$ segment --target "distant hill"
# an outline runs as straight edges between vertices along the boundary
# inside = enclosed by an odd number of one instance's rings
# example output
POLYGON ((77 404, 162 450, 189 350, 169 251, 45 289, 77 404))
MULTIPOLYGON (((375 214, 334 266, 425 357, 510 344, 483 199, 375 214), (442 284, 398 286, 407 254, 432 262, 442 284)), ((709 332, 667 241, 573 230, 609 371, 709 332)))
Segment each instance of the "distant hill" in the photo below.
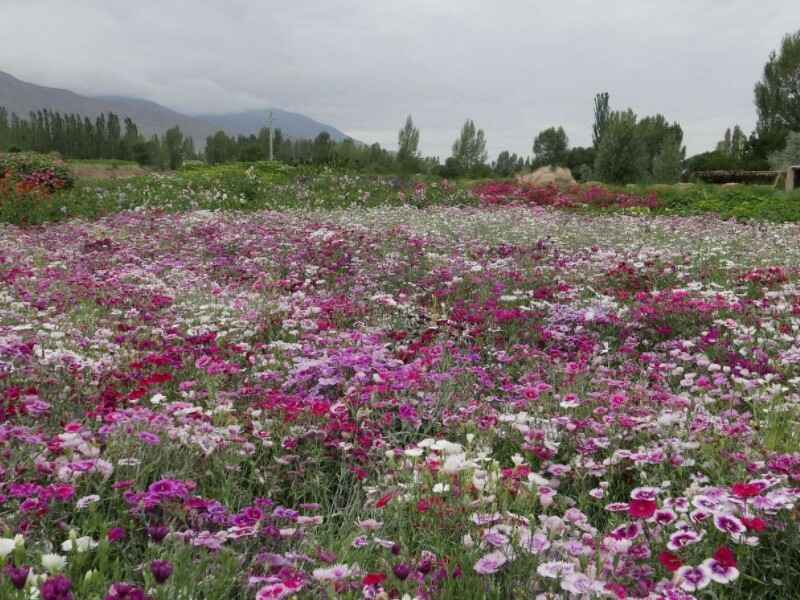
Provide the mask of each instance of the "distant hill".
MULTIPOLYGON (((80 95, 68 90, 41 86, 20 80, 0 70, 0 106, 6 107, 10 113, 15 113, 22 118, 27 118, 30 111, 46 109, 66 113, 75 113, 92 118, 102 113, 113 112, 122 118, 129 117, 137 124, 141 132, 147 135, 155 133, 161 134, 171 127, 178 125, 185 135, 191 136, 198 147, 203 147, 208 136, 221 129, 230 135, 257 133, 265 124, 267 110, 210 115, 186 115, 149 100, 112 95, 92 97, 80 95)), ((280 128, 285 136, 296 139, 316 137, 321 131, 327 131, 335 141, 339 141, 348 137, 336 128, 316 121, 306 116, 272 108, 275 128, 280 128)))
MULTIPOLYGON (((315 138, 320 132, 327 132, 334 141, 341 141, 350 137, 332 126, 321 123, 304 115, 278 109, 272 109, 274 127, 289 137, 299 139, 315 138)), ((229 134, 240 135, 257 134, 260 129, 265 126, 269 109, 263 110, 224 114, 205 114, 195 115, 195 117, 214 126, 217 130, 221 129, 229 134)))

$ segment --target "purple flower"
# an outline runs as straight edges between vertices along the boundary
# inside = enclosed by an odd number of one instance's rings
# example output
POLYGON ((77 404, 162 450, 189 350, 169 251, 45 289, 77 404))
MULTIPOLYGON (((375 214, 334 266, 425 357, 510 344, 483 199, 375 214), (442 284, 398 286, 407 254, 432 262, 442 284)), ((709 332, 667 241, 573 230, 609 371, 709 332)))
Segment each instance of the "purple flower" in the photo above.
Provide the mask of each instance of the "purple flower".
POLYGON ((121 541, 125 539, 127 535, 125 529, 120 527, 115 527, 110 529, 107 533, 107 538, 109 542, 116 542, 121 541))
POLYGON ((131 584, 121 582, 112 584, 104 600, 150 600, 150 597, 145 594, 141 589, 131 584))
POLYGON ((173 566, 169 561, 161 560, 153 560, 149 566, 151 573, 158 584, 163 584, 171 575, 173 571, 173 566))
POLYGON ((6 574, 15 588, 19 590, 24 589, 30 569, 28 566, 16 567, 12 565, 7 565, 5 569, 6 574))
POLYGON ((393 566, 393 572, 397 578, 403 581, 410 575, 411 571, 410 567, 407 564, 399 563, 393 566))
POLYGON ((62 575, 58 575, 49 578, 41 585, 40 590, 42 600, 73 600, 73 596, 71 592, 72 585, 70 580, 66 577, 62 575))
POLYGON ((161 525, 152 525, 147 528, 148 534, 152 541, 156 543, 160 543, 166 536, 169 532, 169 528, 165 526, 161 525))

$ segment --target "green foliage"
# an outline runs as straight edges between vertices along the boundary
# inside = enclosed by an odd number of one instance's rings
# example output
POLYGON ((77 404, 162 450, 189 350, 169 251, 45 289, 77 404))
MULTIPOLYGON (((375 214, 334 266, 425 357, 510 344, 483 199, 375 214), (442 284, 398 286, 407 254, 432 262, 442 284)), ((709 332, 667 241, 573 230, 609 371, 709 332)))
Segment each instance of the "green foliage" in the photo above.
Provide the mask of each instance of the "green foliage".
POLYGON ((800 131, 800 31, 784 36, 779 52, 773 51, 764 67, 762 78, 755 87, 755 101, 758 112, 758 131, 777 131, 785 133, 789 131, 800 131))
POLYGON ((592 171, 595 160, 596 154, 594 147, 573 147, 567 151, 564 162, 564 166, 568 167, 574 175, 579 174, 583 169, 583 172, 592 171))
POLYGON ((579 166, 573 173, 577 180, 582 182, 591 181, 594 177, 594 172, 590 164, 586 164, 584 163, 579 166))
POLYGON ((520 172, 524 167, 524 161, 522 157, 518 157, 516 153, 512 154, 507 151, 503 151, 499 155, 493 166, 494 172, 498 177, 510 177, 516 173, 520 172))
POLYGON ((230 163, 212 166, 195 162, 187 164, 173 174, 151 174, 123 179, 79 181, 74 189, 34 198, 14 198, 14 202, 0 202, 0 221, 21 225, 32 225, 72 218, 93 219, 120 211, 150 209, 171 212, 194 210, 221 210, 254 211, 258 210, 335 209, 409 204, 420 207, 436 204, 451 205, 471 205, 478 202, 466 188, 427 178, 405 179, 394 176, 364 175, 311 166, 293 167, 277 161, 261 161, 256 163, 230 163))
POLYGON ((773 169, 778 170, 784 170, 791 166, 800 165, 800 132, 790 132, 787 137, 786 145, 784 149, 771 155, 769 161, 773 169))
POLYGON ((657 183, 675 183, 679 181, 682 173, 683 152, 678 140, 670 137, 663 141, 660 150, 653 160, 653 180, 657 183))
POLYGON ((729 188, 711 185, 690 185, 686 186, 659 186, 652 188, 646 186, 636 187, 631 193, 645 195, 653 193, 658 197, 658 206, 650 211, 656 214, 688 216, 712 213, 724 219, 734 219, 739 221, 800 222, 800 191, 789 194, 769 186, 741 185, 729 188))
POLYGON ((629 109, 625 111, 615 111, 610 113, 597 151, 594 169, 595 175, 605 182, 622 184, 640 181, 646 172, 646 158, 644 145, 637 128, 637 118, 634 112, 629 109))
POLYGON ((475 123, 471 120, 467 120, 463 126, 459 138, 453 143, 452 154, 452 158, 456 161, 462 173, 468 173, 477 167, 486 163, 488 156, 486 150, 486 138, 483 130, 476 128, 475 123))
POLYGON ((535 156, 535 166, 542 166, 547 165, 554 166, 562 166, 566 164, 567 155, 569 144, 568 138, 563 127, 551 127, 539 133, 535 139, 533 146, 533 152, 535 156))
POLYGON ((637 124, 637 134, 641 141, 645 154, 644 160, 646 175, 654 175, 654 160, 668 139, 676 142, 682 159, 681 145, 683 140, 683 132, 681 127, 677 122, 670 124, 662 114, 642 118, 637 124))

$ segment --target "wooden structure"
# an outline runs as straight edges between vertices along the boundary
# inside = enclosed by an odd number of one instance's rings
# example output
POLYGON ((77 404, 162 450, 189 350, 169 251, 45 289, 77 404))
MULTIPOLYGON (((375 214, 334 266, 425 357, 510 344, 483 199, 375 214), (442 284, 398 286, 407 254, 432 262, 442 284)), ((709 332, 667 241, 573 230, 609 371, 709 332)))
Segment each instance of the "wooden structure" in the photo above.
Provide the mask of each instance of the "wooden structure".
POLYGON ((796 166, 791 166, 787 169, 785 181, 785 188, 786 192, 791 192, 795 189, 800 187, 800 165, 794 165, 796 166))
POLYGON ((750 171, 728 170, 713 170, 709 171, 697 171, 692 174, 703 182, 716 184, 731 183, 743 183, 773 185, 781 172, 777 171, 750 171))

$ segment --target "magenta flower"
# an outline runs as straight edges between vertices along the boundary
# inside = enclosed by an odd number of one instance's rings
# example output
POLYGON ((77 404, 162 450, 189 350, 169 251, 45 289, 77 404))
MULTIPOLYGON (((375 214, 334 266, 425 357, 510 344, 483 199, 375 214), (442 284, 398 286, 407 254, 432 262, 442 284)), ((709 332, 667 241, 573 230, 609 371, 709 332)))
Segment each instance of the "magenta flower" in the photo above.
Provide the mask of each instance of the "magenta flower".
POLYGON ((107 533, 107 537, 108 541, 113 543, 125 540, 127 536, 125 529, 120 527, 112 527, 107 533))

